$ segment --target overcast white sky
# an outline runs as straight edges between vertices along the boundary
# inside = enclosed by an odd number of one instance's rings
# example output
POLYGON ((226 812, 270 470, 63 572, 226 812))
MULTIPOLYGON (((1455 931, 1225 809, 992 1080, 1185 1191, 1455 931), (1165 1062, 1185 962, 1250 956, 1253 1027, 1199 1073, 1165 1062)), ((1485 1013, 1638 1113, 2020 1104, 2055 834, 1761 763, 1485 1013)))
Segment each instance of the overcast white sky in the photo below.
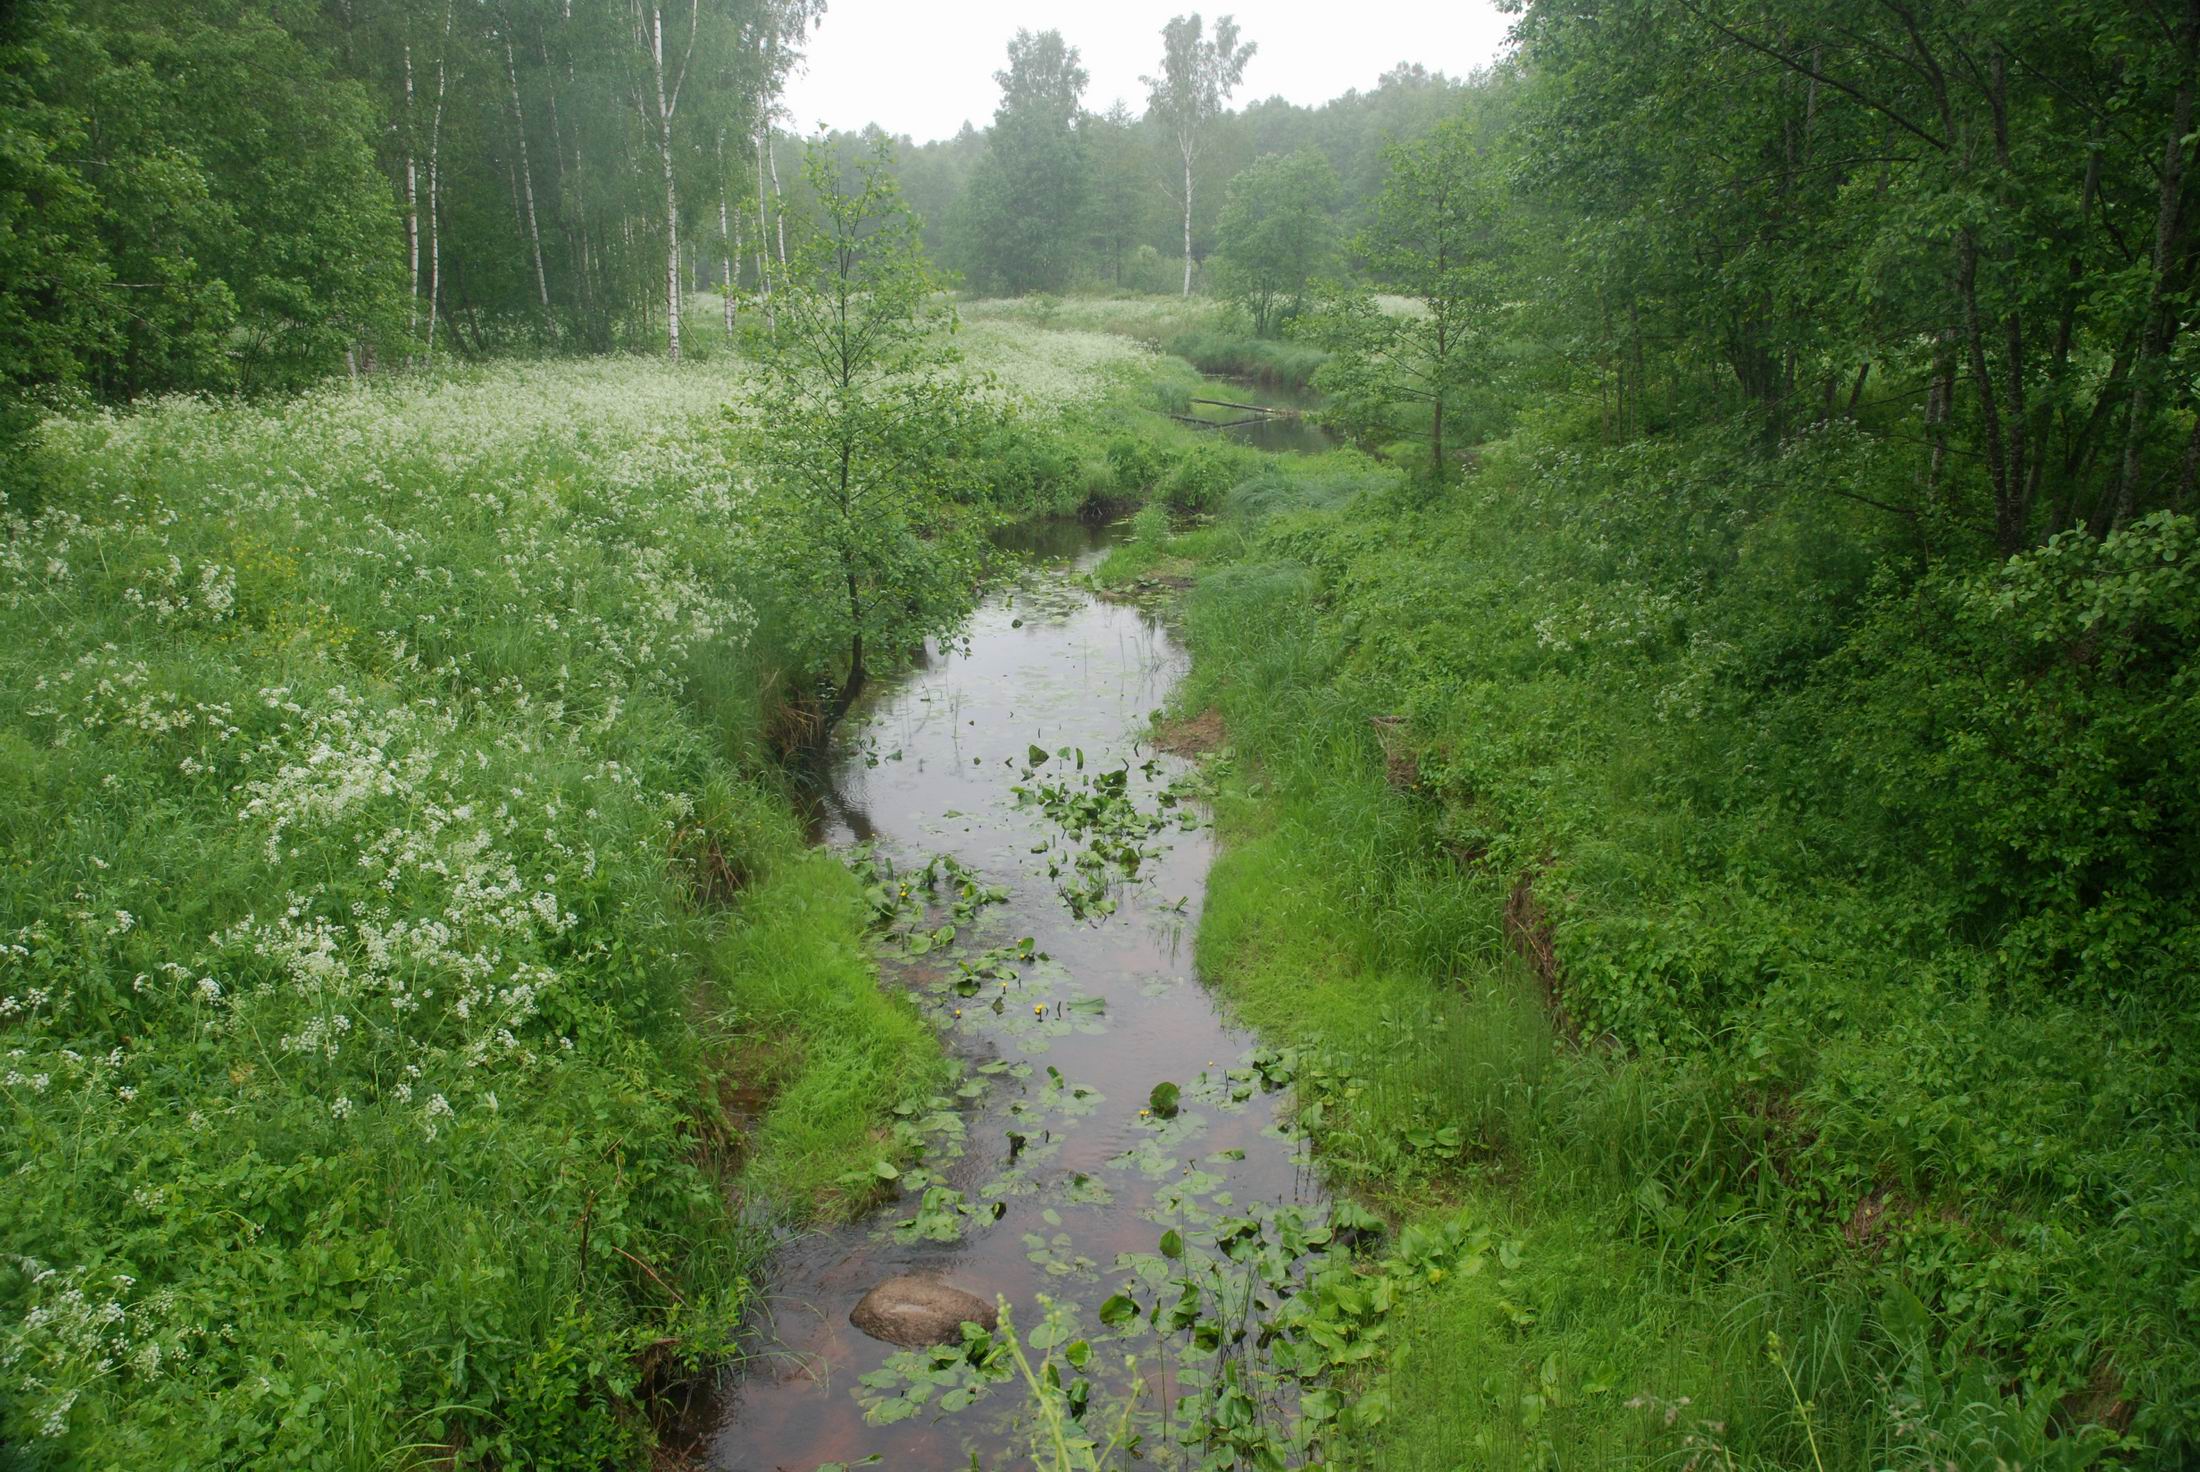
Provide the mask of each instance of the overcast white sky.
MULTIPOLYGON (((952 135, 965 120, 988 126, 999 93, 991 75, 1005 66, 1007 41, 1018 28, 1061 30, 1091 76, 1085 104, 1098 112, 1119 96, 1140 112, 1146 96, 1138 77, 1157 68, 1161 28, 1172 15, 1190 9, 1186 0, 948 0, 830 0, 821 27, 809 38, 806 69, 791 80, 785 99, 794 131, 808 132, 820 125, 854 130, 872 122, 921 142, 952 135)), ((1259 48, 1231 105, 1279 94, 1294 102, 1313 105, 1354 87, 1366 88, 1400 60, 1462 76, 1498 55, 1509 20, 1488 0, 1241 0, 1221 8, 1202 7, 1210 24, 1219 13, 1230 13, 1259 48)))

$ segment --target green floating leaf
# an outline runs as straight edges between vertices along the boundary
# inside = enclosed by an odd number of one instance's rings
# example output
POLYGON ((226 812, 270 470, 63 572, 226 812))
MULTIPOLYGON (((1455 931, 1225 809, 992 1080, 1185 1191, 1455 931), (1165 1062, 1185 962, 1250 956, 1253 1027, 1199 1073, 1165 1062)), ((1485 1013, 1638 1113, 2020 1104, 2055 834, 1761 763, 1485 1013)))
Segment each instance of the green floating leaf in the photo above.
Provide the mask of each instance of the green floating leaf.
POLYGON ((1027 752, 1027 760, 1031 766, 1036 767, 1043 765, 1050 759, 1050 753, 1035 744, 1029 744, 1027 752))
POLYGON ((1135 1319, 1140 1311, 1136 1301, 1124 1294, 1118 1293, 1104 1301, 1098 1311, 1101 1322, 1108 1327, 1116 1327, 1135 1319))
POLYGON ((1183 1252, 1183 1241, 1179 1231, 1172 1228, 1164 1232, 1159 1243, 1159 1251, 1163 1256, 1172 1260, 1181 1259, 1183 1252))
POLYGON ((879 1179, 885 1181, 899 1180, 901 1174, 900 1170, 890 1162, 882 1160, 875 1163, 872 1168, 872 1174, 879 1179))
POLYGON ((1164 1119, 1175 1118, 1179 1111, 1180 1089, 1177 1084, 1165 1081, 1154 1086, 1149 1097, 1150 1108, 1155 1115, 1164 1119))

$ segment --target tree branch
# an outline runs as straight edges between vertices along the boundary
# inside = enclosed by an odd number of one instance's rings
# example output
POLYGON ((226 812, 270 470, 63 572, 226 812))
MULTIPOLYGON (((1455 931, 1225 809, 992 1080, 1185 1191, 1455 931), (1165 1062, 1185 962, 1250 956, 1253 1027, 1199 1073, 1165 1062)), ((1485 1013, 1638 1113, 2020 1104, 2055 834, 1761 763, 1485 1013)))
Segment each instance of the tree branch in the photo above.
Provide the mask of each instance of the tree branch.
POLYGON ((1732 41, 1839 91, 1941 151, 1948 152, 1948 143, 1855 88, 1775 49, 1734 30, 1706 13, 1688 0, 1679 0, 1681 7, 1692 16, 1732 41))

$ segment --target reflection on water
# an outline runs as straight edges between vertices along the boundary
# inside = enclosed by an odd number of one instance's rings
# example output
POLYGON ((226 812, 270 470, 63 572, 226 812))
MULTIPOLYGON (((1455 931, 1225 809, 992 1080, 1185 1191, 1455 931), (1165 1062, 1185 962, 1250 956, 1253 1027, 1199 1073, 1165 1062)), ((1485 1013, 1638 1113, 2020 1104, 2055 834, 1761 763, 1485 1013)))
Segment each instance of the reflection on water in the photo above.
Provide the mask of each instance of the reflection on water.
MULTIPOLYGON (((977 1210, 956 1242, 899 1241, 891 1224, 916 1210, 913 1201, 890 1202, 861 1224, 791 1238, 778 1253, 752 1362, 727 1386, 706 1453, 712 1467, 769 1472, 878 1455, 893 1470, 1009 1465, 1026 1453, 1002 1423, 1014 1396, 1007 1388, 959 1415, 867 1425, 858 1383, 896 1352, 850 1326, 849 1310, 872 1285, 901 1273, 929 1273, 987 1299, 1005 1296, 1024 1326, 1037 1322, 1036 1294, 1093 1307, 1120 1283, 1116 1254, 1151 1250, 1166 1226, 1185 1222, 1170 1186, 1192 1160, 1221 1180, 1209 1193, 1245 1207, 1314 1196, 1299 1143, 1274 1131, 1271 1099, 1190 1108, 1167 1141, 1140 1111, 1155 1083, 1217 1078, 1251 1045, 1250 1036, 1225 1025, 1193 974, 1190 947, 1212 850, 1206 828, 1164 833, 1165 851, 1119 894, 1119 911, 1097 923, 1074 920, 1057 893, 1055 831, 1039 808, 1016 803, 1030 748, 1081 750, 1088 773, 1128 764, 1131 796, 1145 805, 1186 766, 1146 745, 1147 720, 1187 667, 1183 647, 1141 611, 1093 598, 1073 576, 1103 556, 1107 532, 1069 522, 1018 530, 1010 543, 1032 559, 1021 581, 987 599, 969 624, 967 645, 943 651, 873 695, 864 724, 844 735, 820 809, 829 842, 874 842, 905 871, 947 852, 1011 892, 950 955, 887 959, 887 983, 909 986, 986 1090, 964 1108, 965 1145, 945 1174, 977 1210), (1022 968, 995 1006, 936 989, 953 959, 1026 935, 1048 959, 1022 968)), ((1075 772, 1073 755, 1049 770, 1075 772)))
POLYGON ((1334 447, 1334 439, 1307 415, 1320 404, 1320 396, 1310 391, 1258 384, 1252 380, 1209 376, 1206 397, 1243 405, 1263 406, 1292 411, 1289 415, 1258 415, 1246 409, 1214 404, 1193 404, 1193 416, 1225 427, 1217 431, 1261 450, 1275 453, 1318 454, 1334 447))

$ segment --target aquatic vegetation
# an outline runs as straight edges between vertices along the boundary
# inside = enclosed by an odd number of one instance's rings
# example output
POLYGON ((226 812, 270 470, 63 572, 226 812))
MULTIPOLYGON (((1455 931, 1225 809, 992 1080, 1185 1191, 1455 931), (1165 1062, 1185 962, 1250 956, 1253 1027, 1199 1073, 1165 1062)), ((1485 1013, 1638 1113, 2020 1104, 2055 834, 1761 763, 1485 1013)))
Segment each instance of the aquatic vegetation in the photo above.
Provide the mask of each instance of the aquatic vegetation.
MULTIPOLYGON (((1033 776, 1051 754, 1033 745, 1027 755, 1023 781, 1011 787, 1018 804, 1037 807, 1060 828, 1067 852, 1048 862, 1048 877, 1059 880, 1058 891, 1076 918, 1103 919, 1117 909, 1116 886, 1138 881, 1142 868, 1161 851, 1151 840, 1165 832, 1194 830, 1202 822, 1196 810, 1184 802, 1197 783, 1181 776, 1151 791, 1152 809, 1142 808, 1132 790, 1130 763, 1109 771, 1083 774, 1084 753, 1066 746, 1052 755, 1074 763, 1079 774, 1056 781, 1037 781, 1033 776)), ((1151 785, 1162 771, 1159 761, 1147 759, 1140 772, 1151 785)))
MULTIPOLYGON (((1004 1303, 1001 1326, 992 1332, 969 1326, 961 1343, 898 1355, 861 1384, 867 1419, 882 1426, 919 1414, 967 1409, 1001 1386, 1021 1383, 1025 1401, 1011 1411, 1026 1428, 1042 1467, 1084 1466, 1061 1438, 1083 1427, 1113 1426, 1111 1444, 1164 1467, 1379 1466, 1359 1450, 1390 1413, 1387 1391, 1342 1389, 1380 1358, 1406 1303, 1455 1279, 1519 1264, 1517 1246, 1459 1221, 1407 1228, 1382 1252, 1381 1220, 1349 1206, 1333 1220, 1288 1205, 1214 1217, 1191 1233, 1171 1227, 1160 1234, 1154 1251, 1119 1254, 1111 1270, 1114 1287, 1091 1312, 1096 1328, 1083 1329, 1084 1309, 1058 1294, 1042 1300, 1044 1322, 1021 1339, 1004 1303), (1032 1374, 1025 1350, 1048 1351, 1047 1370, 1032 1374)), ((1031 1253, 1065 1278, 1090 1277, 1090 1264, 1063 1254, 1070 1239, 1032 1236, 1031 1253)))

